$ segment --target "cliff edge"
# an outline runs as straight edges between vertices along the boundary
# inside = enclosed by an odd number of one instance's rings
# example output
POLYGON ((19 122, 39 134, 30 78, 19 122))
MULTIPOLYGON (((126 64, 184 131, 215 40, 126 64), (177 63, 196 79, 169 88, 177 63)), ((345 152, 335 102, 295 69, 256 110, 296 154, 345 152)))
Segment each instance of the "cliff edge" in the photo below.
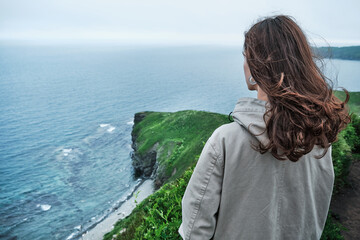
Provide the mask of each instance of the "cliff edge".
POLYGON ((132 132, 132 143, 133 153, 131 154, 135 177, 154 178, 155 188, 157 189, 170 179, 175 179, 196 161, 196 157, 200 154, 203 146, 214 130, 221 125, 228 122, 226 115, 191 110, 172 113, 164 112, 140 112, 135 114, 134 119, 134 124, 132 132), (208 121, 210 116, 213 121, 208 121))

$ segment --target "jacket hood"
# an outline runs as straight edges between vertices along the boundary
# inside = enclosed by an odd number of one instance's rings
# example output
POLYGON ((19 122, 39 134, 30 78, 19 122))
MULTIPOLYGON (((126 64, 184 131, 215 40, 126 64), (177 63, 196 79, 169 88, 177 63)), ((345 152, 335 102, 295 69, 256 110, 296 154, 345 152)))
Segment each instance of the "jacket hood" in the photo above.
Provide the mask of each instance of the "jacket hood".
POLYGON ((266 131, 266 126, 264 121, 263 116, 266 111, 266 101, 261 100, 253 98, 240 98, 237 103, 232 113, 232 116, 235 122, 236 122, 242 126, 262 144, 266 146, 269 141, 266 131))

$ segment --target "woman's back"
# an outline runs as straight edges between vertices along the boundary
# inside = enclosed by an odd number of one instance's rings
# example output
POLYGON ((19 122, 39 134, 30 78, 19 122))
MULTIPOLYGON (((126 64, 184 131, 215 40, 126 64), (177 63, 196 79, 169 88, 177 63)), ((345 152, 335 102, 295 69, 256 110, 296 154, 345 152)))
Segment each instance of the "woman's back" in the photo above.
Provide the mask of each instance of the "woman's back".
POLYGON ((263 141, 268 140, 263 136, 255 136, 247 130, 257 129, 256 135, 266 129, 262 116, 260 103, 255 105, 252 101, 241 100, 233 112, 235 123, 229 124, 219 129, 224 138, 224 142, 222 151, 227 153, 225 158, 221 197, 216 230, 214 239, 319 239, 323 230, 330 202, 334 178, 330 149, 322 159, 315 159, 314 156, 322 155, 323 149, 316 147, 308 154, 295 163, 290 161, 279 161, 268 152, 263 155, 249 147, 249 142, 257 143, 258 140, 263 141))
POLYGON ((317 156, 322 153, 323 149, 316 147, 308 154, 304 156, 296 163, 289 161, 279 161, 269 153, 262 154, 252 148, 250 143, 255 144, 268 141, 266 134, 260 134, 265 128, 263 117, 266 102, 255 99, 244 98, 239 100, 233 113, 234 123, 223 125, 214 132, 207 144, 196 167, 183 199, 183 224, 181 228, 184 239, 242 239, 319 239, 324 226, 331 198, 334 176, 330 150, 320 159, 314 159, 314 155, 317 156))
POLYGON ((331 84, 321 72, 314 60, 314 56, 305 36, 299 26, 288 16, 279 15, 267 18, 255 24, 245 33, 244 50, 244 73, 249 90, 257 90, 259 99, 240 99, 233 113, 234 123, 224 125, 215 131, 205 146, 185 192, 182 204, 183 222, 179 230, 184 239, 319 239, 323 230, 330 202, 334 180, 334 175, 331 154, 331 145, 337 138, 338 133, 351 121, 345 105, 350 97, 345 90, 347 98, 343 103, 334 96, 331 84))

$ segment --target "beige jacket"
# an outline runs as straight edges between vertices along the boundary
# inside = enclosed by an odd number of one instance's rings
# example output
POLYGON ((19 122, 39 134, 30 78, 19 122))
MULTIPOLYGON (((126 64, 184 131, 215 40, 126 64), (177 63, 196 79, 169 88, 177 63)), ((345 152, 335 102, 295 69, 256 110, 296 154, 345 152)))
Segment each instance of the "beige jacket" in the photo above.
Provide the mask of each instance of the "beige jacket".
POLYGON ((270 153, 261 154, 251 148, 251 143, 255 143, 268 141, 266 133, 258 136, 265 128, 263 117, 266 102, 256 99, 244 98, 239 100, 232 114, 235 122, 224 125, 216 129, 205 145, 186 190, 182 202, 182 223, 178 231, 183 239, 213 239, 218 240, 259 239, 263 240, 278 239, 320 239, 328 212, 333 187, 334 175, 330 148, 322 159, 317 159, 313 156, 321 155, 322 149, 316 147, 308 154, 304 156, 296 163, 289 161, 280 161, 274 158, 270 153), (248 128, 251 123, 252 125, 249 133, 248 128))

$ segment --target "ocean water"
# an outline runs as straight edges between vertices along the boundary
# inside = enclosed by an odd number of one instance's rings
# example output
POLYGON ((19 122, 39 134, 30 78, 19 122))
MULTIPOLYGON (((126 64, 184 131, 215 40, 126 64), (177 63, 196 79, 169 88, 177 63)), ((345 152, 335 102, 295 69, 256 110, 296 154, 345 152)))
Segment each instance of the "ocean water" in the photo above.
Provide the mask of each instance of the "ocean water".
MULTIPOLYGON (((187 109, 203 110, 224 113, 230 113, 239 97, 256 97, 255 93, 247 90, 243 74, 242 47, 200 46, 173 47, 147 46, 111 46, 89 45, 45 46, 0 44, 0 239, 67 239, 76 238, 103 218, 126 199, 142 179, 133 179, 130 155, 131 149, 131 133, 134 113, 141 111, 175 111, 187 109)), ((329 74, 338 79, 338 84, 352 91, 360 91, 360 62, 356 61, 332 60, 329 74)))

